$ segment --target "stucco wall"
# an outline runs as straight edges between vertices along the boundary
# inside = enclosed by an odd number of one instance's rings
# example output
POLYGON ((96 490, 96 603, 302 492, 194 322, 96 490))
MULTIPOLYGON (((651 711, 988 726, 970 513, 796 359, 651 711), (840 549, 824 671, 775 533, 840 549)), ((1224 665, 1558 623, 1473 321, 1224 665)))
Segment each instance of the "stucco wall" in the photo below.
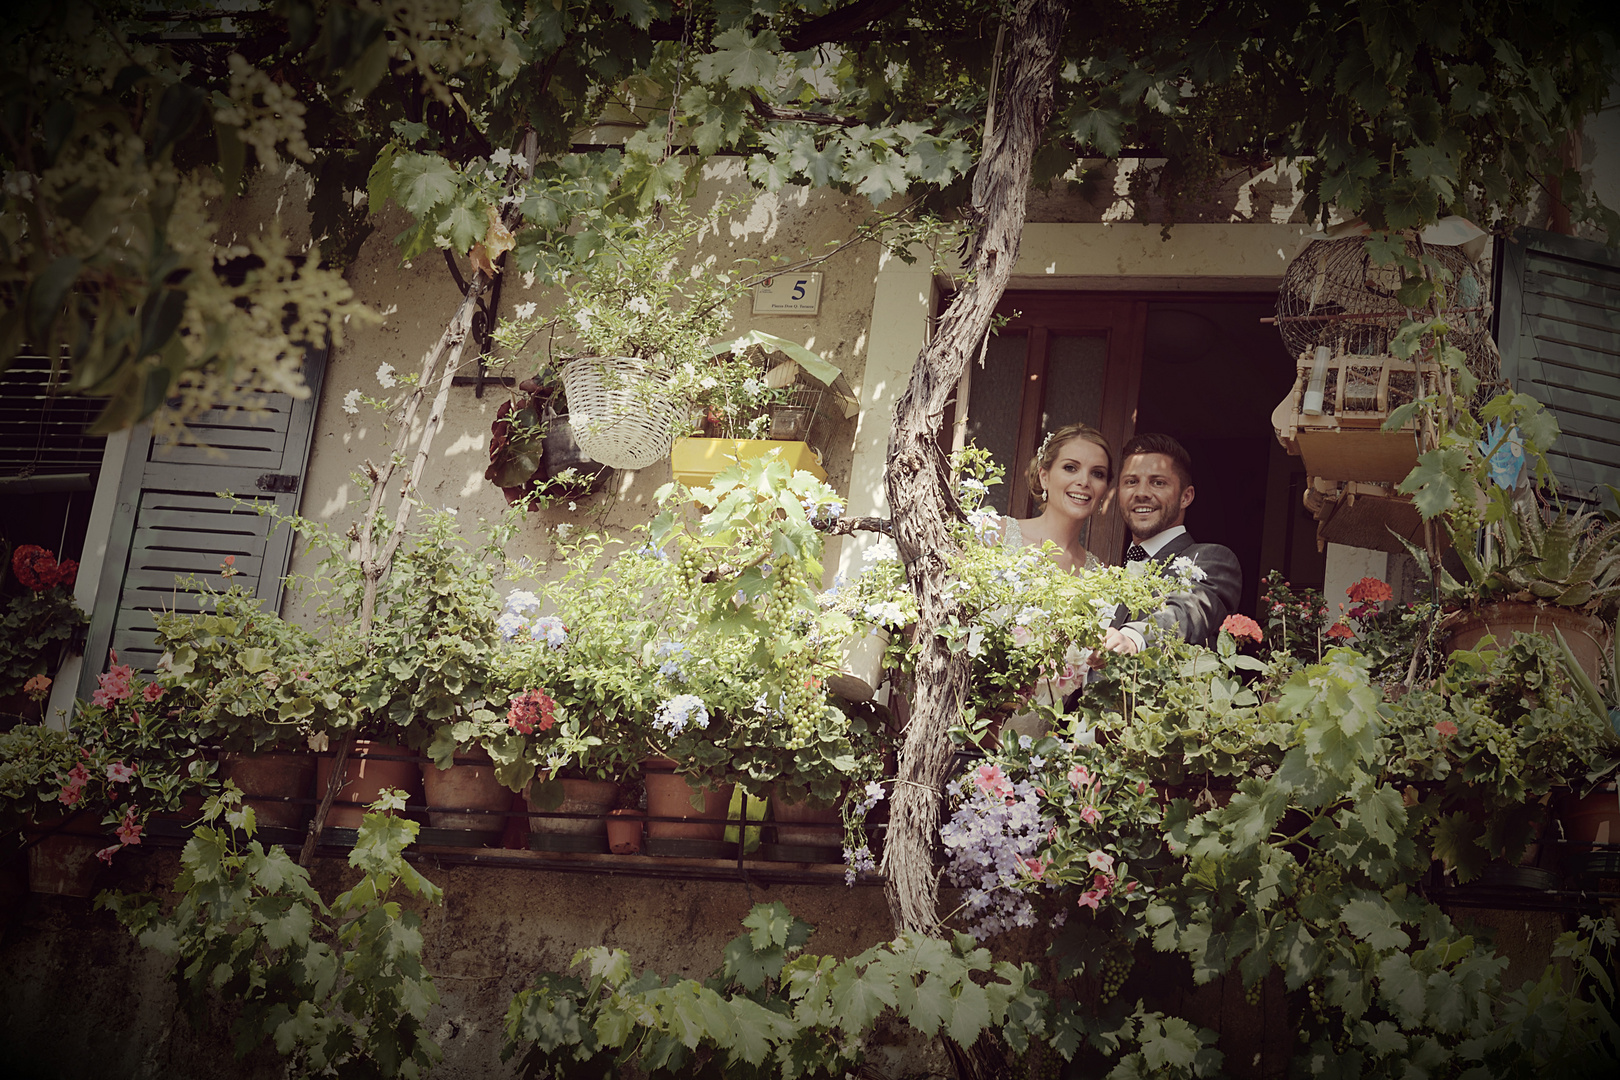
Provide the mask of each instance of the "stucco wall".
MULTIPOLYGON (((418 868, 445 891, 445 904, 430 909, 400 893, 397 898, 422 914, 426 964, 441 998, 428 1023, 446 1061, 431 1074, 437 1080, 470 1080, 515 1075, 515 1066, 501 1063, 502 1020, 511 997, 543 970, 566 972, 577 950, 600 944, 627 950, 637 973, 650 968, 665 976, 705 978, 718 968, 724 944, 744 931, 740 921, 755 903, 778 901, 818 928, 806 949, 846 957, 892 936, 881 890, 871 887, 750 886, 740 883, 666 880, 506 869, 436 866, 429 857, 418 868)), ((0 973, 0 1072, 12 1080, 47 1076, 56 1080, 215 1080, 220 1077, 269 1080, 282 1076, 281 1058, 269 1051, 236 1062, 227 1030, 196 1030, 179 1011, 175 989, 164 980, 168 965, 159 954, 141 947, 107 913, 92 911, 91 901, 29 894, 19 865, 0 868, 0 973)), ((180 870, 176 849, 129 849, 101 876, 99 887, 135 892, 161 891, 180 870)), ((353 883, 355 874, 339 859, 320 859, 313 873, 314 884, 328 900, 353 883)))
MULTIPOLYGON (((390 206, 376 219, 377 227, 347 274, 359 297, 383 317, 381 326, 356 329, 332 356, 318 415, 302 511, 308 516, 344 527, 360 512, 361 487, 353 479, 367 461, 384 460, 395 437, 373 409, 350 415, 342 407, 345 394, 356 389, 369 396, 384 396, 375 374, 384 362, 401 372, 418 371, 424 353, 436 342, 461 298, 437 251, 404 265, 391 240, 407 223, 402 211, 390 206)), ((693 261, 743 262, 744 273, 772 265, 773 256, 790 261, 831 251, 874 213, 864 199, 835 192, 793 188, 752 198, 742 212, 721 221, 692 254, 693 261)), ((736 333, 755 327, 805 344, 841 369, 859 393, 866 356, 872 291, 881 249, 869 242, 846 248, 814 268, 824 273, 820 312, 814 317, 752 315, 748 301, 738 306, 733 329, 736 333)), ((507 392, 492 384, 479 399, 473 387, 454 387, 419 491, 430 505, 456 508, 465 528, 506 511, 501 493, 484 479, 493 420, 507 392)), ((653 493, 670 478, 667 461, 636 472, 617 474, 603 493, 532 513, 509 554, 544 564, 551 558, 557 525, 601 529, 618 536, 653 516, 653 493)), ((740 160, 709 165, 691 204, 702 209, 747 191, 740 160)), ((852 421, 834 428, 825 463, 830 484, 847 490, 852 421)), ((531 301, 548 311, 552 295, 540 285, 527 287, 521 274, 509 272, 501 294, 501 315, 510 315, 515 305, 531 301)), ((505 370, 518 380, 532 373, 535 366, 520 359, 505 370)), ((311 572, 314 559, 295 557, 294 572, 311 572)), ((464 374, 476 373, 469 350, 464 374)))

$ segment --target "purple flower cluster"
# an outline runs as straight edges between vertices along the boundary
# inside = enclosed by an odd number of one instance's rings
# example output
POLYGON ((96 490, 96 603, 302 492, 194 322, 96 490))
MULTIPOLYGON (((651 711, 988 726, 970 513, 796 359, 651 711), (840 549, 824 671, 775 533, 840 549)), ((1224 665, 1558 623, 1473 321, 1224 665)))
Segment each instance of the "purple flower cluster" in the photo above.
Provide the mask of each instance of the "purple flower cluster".
POLYGON ((984 765, 957 782, 962 798, 950 821, 941 827, 940 836, 947 852, 946 879, 965 890, 963 912, 969 933, 979 940, 1015 928, 1035 925, 1036 915, 1022 887, 1044 871, 1036 852, 1053 823, 1040 815, 1038 790, 1028 780, 1011 781, 994 765, 984 765))

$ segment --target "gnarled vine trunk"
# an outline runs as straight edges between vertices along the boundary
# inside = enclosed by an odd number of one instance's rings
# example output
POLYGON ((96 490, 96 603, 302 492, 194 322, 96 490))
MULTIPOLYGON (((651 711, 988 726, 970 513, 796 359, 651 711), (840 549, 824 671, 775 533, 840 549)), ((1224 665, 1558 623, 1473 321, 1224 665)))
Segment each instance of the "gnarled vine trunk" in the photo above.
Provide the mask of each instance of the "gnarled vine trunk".
POLYGON ((883 865, 888 900, 896 929, 932 933, 938 929, 938 883, 934 860, 943 788, 953 753, 948 731, 959 714, 968 684, 969 661, 965 654, 953 655, 937 633, 952 605, 944 590, 951 544, 948 525, 960 512, 949 486, 949 468, 937 442, 945 403, 986 333, 1018 255, 1034 152, 1053 105, 1053 82, 1069 6, 1062 0, 1021 0, 1015 18, 1006 90, 974 179, 971 215, 977 227, 969 242, 967 279, 940 321, 936 334, 915 363, 907 388, 896 403, 888 454, 887 487, 897 545, 919 604, 917 662, 910 720, 903 737, 883 865))

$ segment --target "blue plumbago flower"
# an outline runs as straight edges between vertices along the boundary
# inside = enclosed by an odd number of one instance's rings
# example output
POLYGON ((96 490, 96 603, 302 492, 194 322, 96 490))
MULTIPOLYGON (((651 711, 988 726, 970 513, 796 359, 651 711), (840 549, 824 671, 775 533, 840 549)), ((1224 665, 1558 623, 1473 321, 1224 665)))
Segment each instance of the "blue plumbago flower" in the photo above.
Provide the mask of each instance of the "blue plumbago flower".
POLYGON ((544 640, 551 648, 561 648, 567 641, 566 629, 561 619, 556 616, 542 616, 534 621, 529 631, 532 639, 539 641, 544 640))
POLYGON ((1018 743, 1021 750, 1029 750, 1033 744, 1033 738, 1026 734, 1019 736, 1018 743))
POLYGON ((964 889, 963 912, 971 934, 979 939, 1017 927, 1034 926, 1036 919, 1034 910, 1022 889, 1013 886, 1028 882, 1030 861, 1036 858, 1040 844, 1053 822, 1042 818, 1035 786, 1026 780, 1011 782, 999 776, 996 783, 976 784, 972 773, 958 781, 963 798, 950 821, 941 826, 940 837, 947 854, 946 880, 964 889))
POLYGON ((655 656, 664 660, 659 667, 659 673, 666 677, 684 681, 686 677, 681 662, 689 656, 688 646, 684 642, 674 641, 664 641, 655 646, 655 656))
POLYGON ((863 844, 859 849, 844 848, 843 853, 846 866, 845 878, 847 886, 852 886, 858 873, 872 871, 876 869, 875 859, 867 846, 863 844))
POLYGON ((520 614, 536 610, 541 606, 541 602, 532 592, 524 590, 515 590, 507 596, 504 610, 520 614))
POLYGON ((508 610, 497 617, 495 624, 497 630, 504 639, 511 640, 528 627, 528 620, 518 613, 508 610))
POLYGON ((1021 588, 1024 582, 1022 577, 1015 569, 1005 568, 993 571, 993 578, 1006 584, 1015 589, 1021 588))
POLYGON ((1180 556, 1171 561, 1170 572, 1180 580, 1185 588, 1206 580, 1207 572, 1197 565, 1192 558, 1185 556, 1180 556))
POLYGON ((981 542, 990 543, 999 538, 1002 526, 1000 513, 992 507, 982 507, 967 513, 967 520, 975 535, 981 542))
POLYGON ((976 478, 966 477, 959 480, 959 488, 962 492, 982 495, 988 493, 988 486, 982 481, 976 478))
POLYGON ((691 694, 682 694, 667 700, 661 704, 653 721, 654 727, 672 736, 681 734, 689 724, 701 730, 708 728, 710 718, 707 708, 701 698, 691 694))
POLYGON ((1032 772, 1040 770, 1046 763, 1046 759, 1039 755, 1032 755, 1029 760, 1029 766, 1032 772))
POLYGON ((1043 618, 1046 614, 1044 610, 1032 605, 1027 605, 1017 613, 1014 620, 1018 626, 1026 626, 1038 619, 1043 618))
POLYGON ((650 542, 648 542, 633 550, 633 554, 656 559, 667 561, 670 557, 668 553, 661 548, 657 547, 650 542))
POLYGON ((886 793, 882 784, 877 781, 869 781, 865 786, 863 798, 856 808, 857 813, 864 815, 885 798, 886 793))

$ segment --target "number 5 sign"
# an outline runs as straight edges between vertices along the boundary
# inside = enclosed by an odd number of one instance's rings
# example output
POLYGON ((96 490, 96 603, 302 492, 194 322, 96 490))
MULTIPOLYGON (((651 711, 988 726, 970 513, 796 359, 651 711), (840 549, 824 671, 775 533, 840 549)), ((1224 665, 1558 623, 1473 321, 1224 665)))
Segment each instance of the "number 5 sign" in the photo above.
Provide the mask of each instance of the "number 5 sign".
POLYGON ((754 288, 753 314, 776 314, 813 315, 818 314, 822 280, 822 272, 807 272, 795 274, 786 274, 767 279, 754 288))

